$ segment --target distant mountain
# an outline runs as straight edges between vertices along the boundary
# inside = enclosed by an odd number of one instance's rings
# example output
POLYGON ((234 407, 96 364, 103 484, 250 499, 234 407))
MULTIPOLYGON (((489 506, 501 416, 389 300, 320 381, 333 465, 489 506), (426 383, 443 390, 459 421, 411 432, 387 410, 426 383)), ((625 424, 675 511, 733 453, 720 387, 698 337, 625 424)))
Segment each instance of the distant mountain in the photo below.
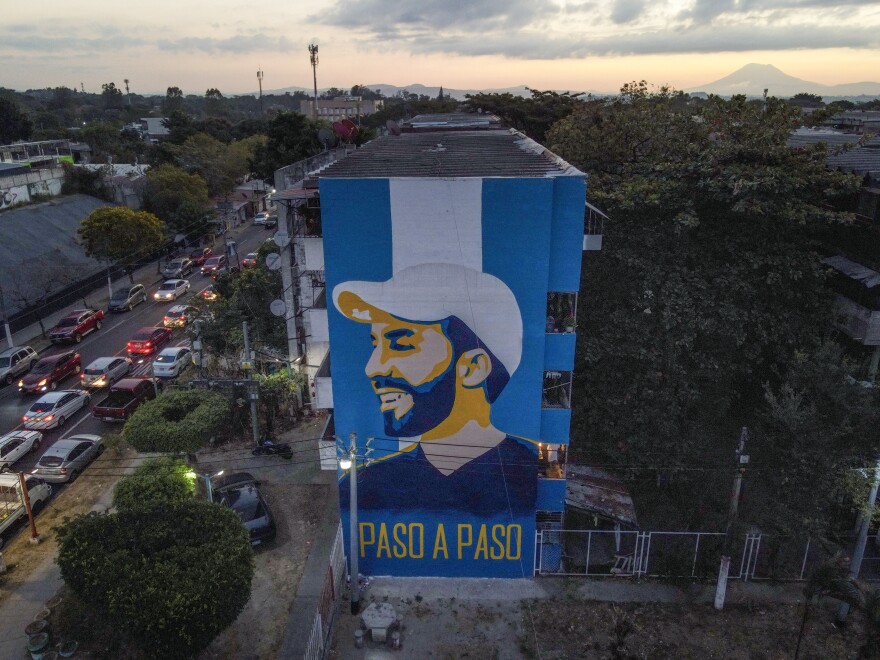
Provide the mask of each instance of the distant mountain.
MULTIPOLYGON (((385 97, 392 97, 404 90, 414 94, 425 95, 435 99, 439 95, 440 86, 428 86, 416 83, 404 86, 379 83, 363 85, 370 90, 380 90, 385 97)), ((527 97, 531 96, 529 89, 526 85, 513 86, 515 87, 483 89, 458 89, 443 87, 444 96, 450 96, 454 99, 464 101, 467 94, 488 93, 509 93, 516 96, 527 97)), ((283 94, 287 92, 303 91, 311 93, 311 89, 299 87, 287 87, 279 89, 264 91, 264 94, 283 94)), ((599 92, 591 91, 595 95, 606 95, 599 92)), ((326 90, 318 88, 319 94, 326 90)), ((578 89, 574 92, 589 91, 578 89)))
POLYGON ((790 97, 798 93, 808 93, 820 95, 827 101, 837 98, 866 97, 872 98, 880 95, 880 82, 861 82, 832 85, 825 85, 797 78, 789 75, 772 65, 751 63, 746 65, 729 75, 710 83, 684 90, 690 93, 704 92, 721 96, 731 96, 737 94, 760 97, 766 88, 770 96, 781 97, 790 97))

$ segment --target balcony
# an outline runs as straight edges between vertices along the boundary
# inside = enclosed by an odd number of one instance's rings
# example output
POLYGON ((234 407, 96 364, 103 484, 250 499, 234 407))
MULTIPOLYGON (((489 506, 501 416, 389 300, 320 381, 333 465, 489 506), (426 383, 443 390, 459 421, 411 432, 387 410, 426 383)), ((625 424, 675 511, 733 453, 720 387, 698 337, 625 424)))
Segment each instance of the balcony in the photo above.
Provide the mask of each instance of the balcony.
POLYGON ((546 330, 546 334, 569 333, 574 333, 576 329, 577 292, 554 292, 547 293, 546 330))
POLYGON ((311 384, 311 395, 313 404, 315 409, 330 409, 334 407, 330 361, 330 355, 328 350, 311 384))

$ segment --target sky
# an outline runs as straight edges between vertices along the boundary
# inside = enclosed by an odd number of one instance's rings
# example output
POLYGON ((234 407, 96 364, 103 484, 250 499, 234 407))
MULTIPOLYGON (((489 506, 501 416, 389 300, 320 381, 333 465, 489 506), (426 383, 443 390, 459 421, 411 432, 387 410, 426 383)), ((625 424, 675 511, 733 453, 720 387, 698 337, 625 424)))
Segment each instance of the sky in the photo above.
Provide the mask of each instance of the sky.
POLYGON ((143 3, 96 0, 0 0, 4 20, 0 30, 0 86, 17 89, 83 85, 88 92, 100 92, 102 83, 129 80, 132 93, 163 93, 170 85, 198 95, 215 86, 225 95, 257 91, 257 69, 264 71, 263 90, 312 86, 308 43, 319 44, 318 87, 348 88, 355 84, 425 85, 459 89, 502 88, 524 84, 537 89, 612 92, 633 79, 685 89, 714 81, 751 62, 775 65, 787 74, 825 84, 880 80, 880 0, 459 0, 153 0, 143 3))

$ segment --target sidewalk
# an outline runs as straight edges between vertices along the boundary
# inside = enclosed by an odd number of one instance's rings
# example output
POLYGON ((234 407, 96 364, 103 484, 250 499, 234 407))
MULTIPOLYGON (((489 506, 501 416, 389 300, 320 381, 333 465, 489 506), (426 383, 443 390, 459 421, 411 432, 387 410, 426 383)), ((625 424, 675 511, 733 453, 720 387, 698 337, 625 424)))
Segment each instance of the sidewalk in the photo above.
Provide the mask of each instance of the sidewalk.
MULTIPOLYGON (((84 294, 80 301, 49 314, 43 318, 43 324, 47 330, 57 324, 59 320, 71 312, 84 308, 83 298, 90 308, 106 310, 109 302, 109 295, 105 278, 101 286, 84 294)), ((51 342, 42 336, 39 323, 34 323, 13 333, 13 341, 15 346, 31 346, 40 354, 52 346, 51 342)), ((132 275, 135 284, 142 284, 148 288, 167 279, 157 272, 157 267, 154 261, 134 271, 132 275)), ((215 242, 215 247, 222 246, 226 237, 236 240, 248 229, 253 225, 249 223, 243 223, 228 231, 225 237, 219 237, 215 242)), ((127 275, 113 281, 114 290, 128 280, 127 275)), ((0 336, 3 340, 1 350, 7 348, 5 338, 0 329, 0 336)))

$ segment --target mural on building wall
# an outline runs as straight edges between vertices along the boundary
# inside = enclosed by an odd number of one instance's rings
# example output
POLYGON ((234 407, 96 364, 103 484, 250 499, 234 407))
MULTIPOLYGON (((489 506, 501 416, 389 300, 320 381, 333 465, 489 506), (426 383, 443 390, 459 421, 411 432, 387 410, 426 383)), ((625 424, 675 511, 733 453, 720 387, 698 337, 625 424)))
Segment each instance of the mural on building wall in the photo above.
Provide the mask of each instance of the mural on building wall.
MULTIPOLYGON (((441 180, 388 180, 390 240, 371 247, 360 244, 364 252, 390 250, 390 276, 378 279, 367 258, 362 260, 371 277, 345 279, 332 286, 331 342, 337 430, 359 432, 358 498, 359 544, 362 571, 370 574, 527 576, 532 572, 537 469, 537 435, 506 427, 498 410, 522 405, 518 396, 502 397, 513 379, 532 373, 537 398, 532 409, 540 416, 541 355, 524 356, 524 336, 544 337, 546 286, 522 304, 514 292, 540 288, 542 279, 526 268, 506 271, 520 274, 514 284, 488 271, 487 252, 501 247, 485 244, 484 211, 493 202, 479 179, 441 180), (337 384, 337 373, 347 382, 337 384)), ((350 474, 340 472, 340 502, 347 519, 350 474)), ((331 239, 326 253, 328 280, 333 283, 335 242, 331 239)), ((325 217, 325 238, 334 232, 332 212, 325 217)), ((523 243, 521 253, 526 256, 534 247, 523 243)), ((504 255, 515 263, 517 254, 504 255)))

